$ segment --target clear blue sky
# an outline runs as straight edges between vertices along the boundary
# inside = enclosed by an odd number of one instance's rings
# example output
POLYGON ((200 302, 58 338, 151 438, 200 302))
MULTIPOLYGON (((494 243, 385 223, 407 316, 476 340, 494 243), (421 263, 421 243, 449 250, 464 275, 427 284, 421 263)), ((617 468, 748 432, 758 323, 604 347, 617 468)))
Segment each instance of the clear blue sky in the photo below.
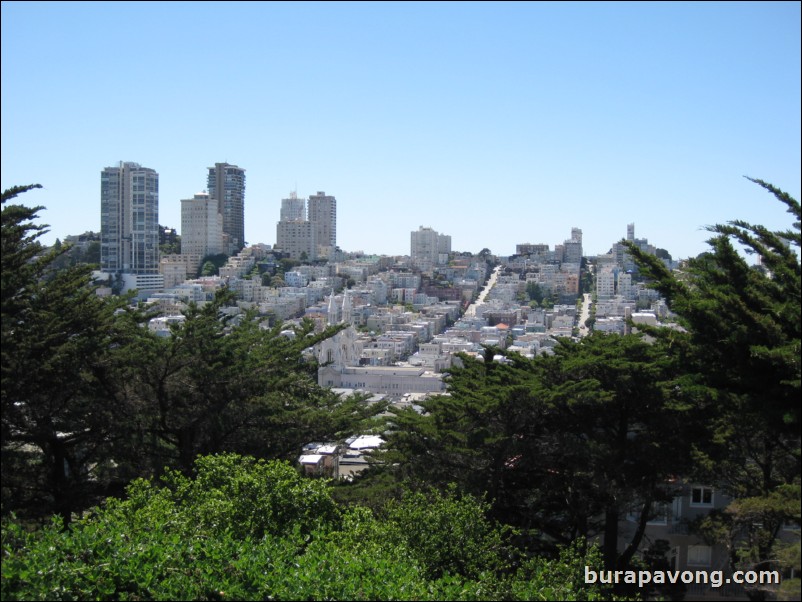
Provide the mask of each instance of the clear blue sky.
POLYGON ((516 243, 560 244, 575 226, 583 229, 585 254, 605 253, 633 221, 636 235, 683 258, 707 250, 705 225, 740 219, 784 229, 792 222, 782 205, 742 176, 761 177, 800 199, 800 22, 800 2, 625 3, 517 3, 2 2, 2 187, 40 182, 45 188, 20 197, 25 204, 46 206, 40 220, 52 227, 44 242, 100 228, 100 171, 123 160, 137 162, 160 173, 160 224, 180 228, 180 201, 205 188, 207 167, 223 160, 246 169, 246 240, 274 244, 281 202, 292 190, 305 197, 320 190, 338 197, 338 245, 345 250, 384 254, 409 254, 410 232, 423 224, 451 237, 454 250, 513 254, 516 243))

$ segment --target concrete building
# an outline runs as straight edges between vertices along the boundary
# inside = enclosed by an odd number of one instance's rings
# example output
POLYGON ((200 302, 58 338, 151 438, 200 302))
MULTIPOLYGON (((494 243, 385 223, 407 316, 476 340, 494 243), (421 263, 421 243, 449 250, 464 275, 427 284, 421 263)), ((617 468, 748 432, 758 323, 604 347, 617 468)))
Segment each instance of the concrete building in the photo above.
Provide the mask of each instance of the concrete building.
POLYGON ((309 283, 309 277, 301 271, 289 271, 284 274, 284 281, 287 286, 294 287, 306 287, 309 283))
POLYGON ((516 255, 523 255, 539 257, 546 257, 550 252, 550 248, 548 244, 539 244, 523 243, 516 245, 516 255))
POLYGON ((336 197, 326 195, 322 190, 315 195, 311 195, 307 201, 298 198, 294 192, 286 199, 282 199, 280 220, 277 224, 276 247, 289 254, 291 258, 297 260, 306 259, 312 261, 320 257, 334 259, 336 252, 336 197))
MULTIPOLYGON (((207 256, 228 252, 223 243, 223 225, 219 209, 219 202, 208 194, 209 193, 195 193, 194 198, 181 200, 181 218, 182 222, 181 237, 181 254, 187 256, 198 256, 202 259, 207 256)), ((189 272, 196 271, 199 265, 189 266, 189 272)))
POLYGON ((291 192, 289 198, 282 199, 282 203, 280 217, 280 221, 284 222, 299 221, 306 221, 306 201, 302 198, 298 198, 296 192, 291 192))
POLYGON ((597 299, 612 299, 616 294, 616 284, 618 269, 611 266, 605 266, 597 271, 596 280, 597 299))
POLYGON ((237 166, 226 163, 215 163, 214 167, 208 167, 207 188, 210 196, 218 201, 218 211, 221 217, 225 248, 228 254, 233 254, 245 247, 244 235, 245 175, 245 170, 237 166))
POLYGON ((161 258, 159 271, 164 276, 164 287, 168 289, 179 285, 188 279, 193 278, 196 274, 202 258, 200 255, 182 254, 165 255, 161 258))
POLYGON ((279 221, 277 224, 276 237, 276 247, 288 254, 292 259, 299 260, 305 257, 306 259, 311 261, 317 259, 318 255, 317 231, 314 224, 308 221, 279 221))
POLYGON ((336 249, 337 208, 336 197, 327 195, 322 191, 318 191, 316 195, 310 195, 307 204, 307 220, 312 223, 315 233, 316 244, 320 247, 316 255, 332 258, 336 249))
POLYGON ((114 274, 159 274, 159 239, 158 206, 159 200, 158 173, 154 170, 132 162, 120 162, 117 167, 107 167, 101 173, 101 271, 114 274))
MULTIPOLYGON (((583 249, 581 240, 566 240, 563 245, 562 263, 580 264, 583 256, 583 249)), ((579 236, 581 237, 581 232, 579 236)))
POLYGON ((446 263, 451 250, 451 237, 447 235, 442 235, 431 228, 420 226, 418 231, 411 232, 411 250, 410 254, 411 258, 416 264, 427 263, 431 265, 441 265, 446 263))

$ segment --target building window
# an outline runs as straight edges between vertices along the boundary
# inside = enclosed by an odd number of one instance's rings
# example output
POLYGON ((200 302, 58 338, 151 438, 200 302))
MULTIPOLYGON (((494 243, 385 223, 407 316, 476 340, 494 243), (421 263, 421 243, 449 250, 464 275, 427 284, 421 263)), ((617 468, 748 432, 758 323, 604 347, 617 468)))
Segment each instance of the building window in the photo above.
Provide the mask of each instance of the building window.
POLYGON ((668 503, 658 502, 657 503, 653 503, 650 509, 651 518, 648 522, 649 525, 666 525, 668 522, 668 518, 671 508, 668 503))
POLYGON ((691 507, 713 507, 713 489, 708 487, 696 486, 691 489, 691 507))
POLYGON ((688 547, 687 564, 689 566, 711 566, 711 561, 712 549, 710 546, 702 545, 693 545, 688 547))

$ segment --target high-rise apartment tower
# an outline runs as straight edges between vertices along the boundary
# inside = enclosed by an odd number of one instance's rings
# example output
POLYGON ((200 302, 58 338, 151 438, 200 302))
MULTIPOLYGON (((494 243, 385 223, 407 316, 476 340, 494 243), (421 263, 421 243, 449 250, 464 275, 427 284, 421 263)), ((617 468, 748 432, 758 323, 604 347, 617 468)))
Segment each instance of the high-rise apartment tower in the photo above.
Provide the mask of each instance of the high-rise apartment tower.
POLYGON ((413 260, 419 262, 429 262, 435 265, 446 262, 451 249, 451 236, 441 234, 429 227, 420 226, 419 231, 411 231, 411 250, 410 255, 413 260))
POLYGON ((282 199, 280 218, 281 222, 301 221, 305 221, 306 217, 306 206, 304 198, 298 198, 296 192, 291 192, 289 198, 282 199))
POLYGON ((321 250, 323 255, 327 256, 334 251, 336 244, 336 215, 337 211, 336 200, 335 196, 327 196, 324 191, 320 191, 315 195, 310 195, 308 199, 307 208, 307 219, 314 224, 316 241, 319 247, 325 247, 321 250))
POLYGON ((222 218, 224 240, 224 244, 229 254, 233 254, 245 247, 244 231, 245 170, 227 163, 215 163, 215 167, 209 167, 207 185, 209 195, 218 201, 218 210, 222 218))
POLYGON ((196 193, 192 199, 181 199, 181 218, 182 222, 181 239, 182 255, 195 255, 202 258, 208 255, 216 255, 224 252, 221 219, 218 208, 218 201, 214 199, 207 193, 196 193))
POLYGON ((159 238, 158 205, 159 198, 158 173, 154 170, 132 162, 120 162, 118 167, 107 167, 101 173, 101 269, 106 272, 136 274, 153 274, 159 271, 159 238))

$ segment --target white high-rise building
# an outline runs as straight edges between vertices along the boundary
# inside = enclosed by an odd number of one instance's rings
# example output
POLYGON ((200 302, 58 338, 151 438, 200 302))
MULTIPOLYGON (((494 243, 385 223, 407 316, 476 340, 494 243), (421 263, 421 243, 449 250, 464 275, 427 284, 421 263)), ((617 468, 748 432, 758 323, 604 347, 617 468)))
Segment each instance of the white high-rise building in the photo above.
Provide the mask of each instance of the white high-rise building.
POLYGON ((101 173, 101 270, 108 273, 133 274, 155 274, 159 273, 158 172, 133 162, 120 162, 117 167, 107 167, 101 173))
POLYGON ((201 258, 226 252, 223 242, 222 220, 218 208, 218 201, 205 192, 195 194, 193 199, 181 199, 181 218, 182 222, 181 237, 181 247, 182 255, 193 255, 201 258))
POLYGON ((606 266, 602 269, 598 270, 596 276, 597 298, 600 299, 612 299, 616 294, 616 283, 618 270, 612 267, 606 266))
POLYGON ((423 262, 425 263, 430 262, 434 265, 445 263, 451 250, 451 237, 447 235, 442 235, 432 229, 433 228, 420 226, 418 231, 411 232, 411 250, 410 255, 413 260, 419 263, 423 262))
POLYGON ((305 221, 306 217, 306 204, 304 198, 298 198, 296 192, 291 192, 289 198, 282 199, 282 204, 281 209, 280 220, 284 222, 289 221, 305 221))
POLYGON ((281 250, 289 254, 291 259, 302 260, 304 259, 312 261, 318 258, 317 252, 318 248, 316 234, 316 230, 313 223, 308 221, 279 221, 277 224, 276 247, 281 250))
POLYGON ((314 260, 320 257, 332 258, 336 248, 336 198, 321 192, 310 196, 308 200, 299 199, 293 191, 289 198, 282 199, 281 218, 277 225, 276 246, 283 251, 289 253, 291 258, 314 260))
POLYGON ((319 254, 327 257, 332 255, 336 247, 336 219, 337 209, 336 198, 333 196, 327 196, 324 191, 318 191, 316 195, 310 195, 307 204, 307 217, 308 221, 314 224, 316 241, 319 248, 319 254))

